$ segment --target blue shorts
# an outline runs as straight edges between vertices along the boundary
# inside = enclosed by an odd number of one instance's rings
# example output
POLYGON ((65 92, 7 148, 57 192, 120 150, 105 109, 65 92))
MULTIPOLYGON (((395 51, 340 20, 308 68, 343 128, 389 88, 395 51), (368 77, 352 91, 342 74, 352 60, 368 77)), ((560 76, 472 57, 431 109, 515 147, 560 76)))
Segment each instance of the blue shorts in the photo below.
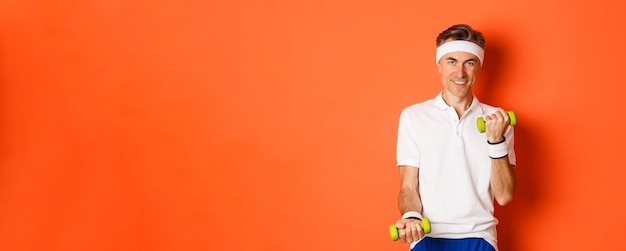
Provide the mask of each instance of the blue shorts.
POLYGON ((410 250, 413 251, 495 251, 494 247, 489 244, 488 242, 481 238, 473 238, 453 239, 437 238, 425 237, 421 240, 410 250))

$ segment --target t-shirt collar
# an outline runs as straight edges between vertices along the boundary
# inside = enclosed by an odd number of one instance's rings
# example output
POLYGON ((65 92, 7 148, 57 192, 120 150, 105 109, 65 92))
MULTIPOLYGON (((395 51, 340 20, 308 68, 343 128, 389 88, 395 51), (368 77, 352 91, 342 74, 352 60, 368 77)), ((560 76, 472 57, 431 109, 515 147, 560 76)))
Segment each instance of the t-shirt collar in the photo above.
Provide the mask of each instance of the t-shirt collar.
MULTIPOLYGON (((451 108, 444 100, 443 97, 443 92, 441 92, 435 97, 434 101, 435 105, 438 109, 445 110, 451 108)), ((478 99, 475 95, 473 95, 473 99, 468 111, 472 110, 481 114, 484 112, 482 108, 483 107, 479 105, 480 103, 478 99)))

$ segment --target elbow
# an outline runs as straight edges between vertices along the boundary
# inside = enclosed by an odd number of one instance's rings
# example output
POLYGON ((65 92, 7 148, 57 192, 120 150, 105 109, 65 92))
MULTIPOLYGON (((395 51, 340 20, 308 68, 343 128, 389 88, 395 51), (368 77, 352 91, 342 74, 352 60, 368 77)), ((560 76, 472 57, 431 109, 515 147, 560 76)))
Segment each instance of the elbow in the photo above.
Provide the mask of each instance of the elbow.
POLYGON ((499 196, 498 196, 495 198, 497 202, 500 206, 504 206, 510 203, 513 199, 513 195, 511 192, 510 194, 506 194, 499 196))
POLYGON ((495 194, 495 199, 500 206, 504 206, 508 204, 513 200, 515 188, 515 187, 514 183, 512 186, 509 186, 505 189, 501 190, 496 193, 495 194))
POLYGON ((504 206, 508 204, 513 200, 514 190, 514 186, 513 186, 508 189, 501 191, 500 192, 495 194, 495 199, 500 206, 504 206))
POLYGON ((514 196, 514 192, 516 189, 516 182, 514 177, 510 182, 506 183, 506 185, 498 187, 500 189, 496 189, 494 195, 495 199, 500 206, 504 206, 512 202, 514 196))

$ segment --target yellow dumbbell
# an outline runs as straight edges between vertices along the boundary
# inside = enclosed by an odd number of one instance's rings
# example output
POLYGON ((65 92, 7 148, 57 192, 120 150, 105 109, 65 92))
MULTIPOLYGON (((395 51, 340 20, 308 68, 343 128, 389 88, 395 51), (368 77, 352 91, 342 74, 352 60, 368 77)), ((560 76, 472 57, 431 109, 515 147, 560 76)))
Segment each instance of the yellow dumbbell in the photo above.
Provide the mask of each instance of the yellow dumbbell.
MULTIPOLYGON (((425 233, 427 234, 431 232, 430 222, 428 218, 423 218, 420 224, 420 226, 424 232, 425 233)), ((395 225, 390 225, 389 229, 390 231, 390 235, 392 240, 395 241, 399 239, 399 231, 395 225)))
MULTIPOLYGON (((485 121, 483 117, 479 117, 477 120, 477 126, 478 130, 480 133, 484 133, 486 130, 485 121)), ((516 116, 514 112, 512 111, 508 111, 507 113, 509 117, 511 126, 515 126, 516 124, 516 116)))

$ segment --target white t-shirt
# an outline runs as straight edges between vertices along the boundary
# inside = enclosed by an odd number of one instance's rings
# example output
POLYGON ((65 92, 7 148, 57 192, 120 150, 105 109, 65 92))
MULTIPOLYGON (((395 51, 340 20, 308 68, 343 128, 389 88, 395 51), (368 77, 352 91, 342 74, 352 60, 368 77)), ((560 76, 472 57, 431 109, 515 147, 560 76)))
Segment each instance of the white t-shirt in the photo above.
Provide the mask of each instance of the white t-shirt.
MULTIPOLYGON (((446 105, 440 92, 435 98, 407 107, 402 111, 399 122, 397 149, 397 165, 419 167, 419 191, 423 207, 422 215, 429 218, 431 223, 431 232, 428 236, 436 238, 448 238, 453 239, 473 237, 483 238, 497 249, 497 239, 496 226, 498 221, 494 216, 494 197, 490 190, 491 162, 488 153, 488 145, 485 133, 479 133, 476 123, 477 118, 494 113, 498 108, 480 103, 475 96, 469 110, 459 119, 453 107, 446 105)), ((511 126, 505 132, 506 143, 509 151, 509 162, 514 166, 516 161, 514 149, 514 133, 511 126)))

